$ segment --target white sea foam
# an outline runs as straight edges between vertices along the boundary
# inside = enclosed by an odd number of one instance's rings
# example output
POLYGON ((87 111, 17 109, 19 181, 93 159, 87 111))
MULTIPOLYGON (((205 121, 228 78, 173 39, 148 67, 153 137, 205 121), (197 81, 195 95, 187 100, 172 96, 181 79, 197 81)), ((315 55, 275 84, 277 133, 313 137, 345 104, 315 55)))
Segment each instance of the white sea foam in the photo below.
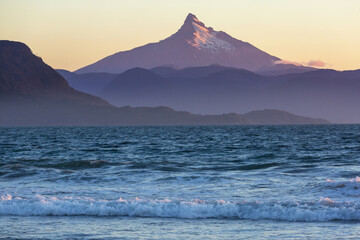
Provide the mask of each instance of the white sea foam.
POLYGON ((127 200, 120 198, 117 200, 95 200, 90 198, 70 197, 63 198, 57 197, 46 197, 39 195, 29 199, 12 198, 9 194, 1 197, 0 204, 0 215, 37 216, 72 216, 76 215, 97 216, 120 216, 143 217, 177 218, 194 219, 217 218, 244 219, 267 219, 289 221, 307 221, 360 220, 360 204, 352 202, 337 202, 327 198, 322 198, 317 201, 297 202, 259 201, 245 202, 247 201, 231 202, 223 200, 211 201, 206 201, 197 199, 190 201, 173 201, 168 199, 158 200, 152 200, 136 198, 127 200))
POLYGON ((347 181, 337 181, 329 179, 324 183, 323 182, 322 187, 325 187, 325 191, 335 196, 343 196, 360 197, 360 177, 356 177, 347 181))

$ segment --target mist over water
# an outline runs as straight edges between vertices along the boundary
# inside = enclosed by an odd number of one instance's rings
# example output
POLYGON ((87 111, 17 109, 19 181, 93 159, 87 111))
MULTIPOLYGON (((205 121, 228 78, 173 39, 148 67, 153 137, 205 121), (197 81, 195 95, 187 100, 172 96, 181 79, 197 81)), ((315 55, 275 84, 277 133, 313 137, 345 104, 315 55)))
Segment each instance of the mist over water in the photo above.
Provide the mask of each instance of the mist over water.
POLYGON ((360 125, 323 125, 319 126, 249 126, 155 127, 94 127, 0 128, 0 228, 5 230, 4 237, 25 238, 101 238, 105 237, 144 238, 199 238, 260 238, 299 237, 315 239, 334 237, 356 237, 360 224, 360 125))

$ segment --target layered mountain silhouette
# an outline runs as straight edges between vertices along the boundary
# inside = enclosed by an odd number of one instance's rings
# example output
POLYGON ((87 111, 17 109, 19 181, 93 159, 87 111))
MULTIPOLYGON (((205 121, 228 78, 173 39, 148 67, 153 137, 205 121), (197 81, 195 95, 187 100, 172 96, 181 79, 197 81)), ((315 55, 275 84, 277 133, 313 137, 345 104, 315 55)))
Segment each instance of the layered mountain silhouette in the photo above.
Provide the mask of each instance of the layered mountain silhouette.
MULTIPOLYGON (((194 114, 187 112, 176 111, 167 107, 140 107, 136 108, 128 107, 117 108, 100 98, 72 89, 63 77, 49 66, 44 63, 41 58, 35 56, 25 44, 19 42, 5 41, 0 41, 0 126, 45 126, 68 125, 181 125, 238 124, 320 124, 327 123, 325 120, 308 118, 274 110, 264 110, 264 115, 255 118, 245 115, 236 114, 206 115, 194 114), (266 123, 266 116, 270 116, 270 121, 266 123)), ((148 72, 141 71, 136 75, 141 77, 148 72)), ((154 80, 157 80, 157 75, 153 72, 154 80)))
POLYGON ((79 74, 65 70, 61 69, 57 69, 59 70, 55 70, 64 78, 65 78, 69 85, 73 88, 80 91, 95 95, 97 94, 106 86, 113 80, 117 77, 118 74, 104 73, 89 73, 79 74))
MULTIPOLYGON (((302 115, 324 118, 337 123, 360 123, 360 112, 358 108, 360 101, 360 70, 350 71, 338 71, 327 69, 314 70, 309 72, 286 74, 274 76, 263 75, 246 70, 215 65, 200 67, 194 67, 179 69, 164 66, 151 69, 134 68, 117 75, 109 84, 103 84, 103 88, 98 90, 96 94, 117 106, 129 105, 134 106, 154 106, 165 105, 178 110, 184 110, 200 114, 218 114, 229 112, 247 112, 256 109, 279 109, 302 115)), ((89 76, 97 73, 88 73, 89 76)), ((80 90, 86 90, 84 86, 80 90)), ((86 83, 85 79, 81 80, 86 83)))
MULTIPOLYGON (((170 65, 179 68, 198 66, 205 66, 213 64, 219 64, 224 66, 247 69, 253 71, 257 70, 271 72, 273 68, 280 59, 265 52, 255 47, 249 43, 238 40, 221 31, 216 31, 210 27, 206 27, 194 14, 189 14, 181 28, 176 33, 165 39, 156 43, 152 43, 126 51, 116 53, 101 60, 76 71, 76 73, 101 72, 116 73, 120 73, 135 67, 139 67, 148 69, 164 65, 170 65)), ((307 71, 292 65, 286 65, 282 68, 289 69, 300 69, 299 71, 307 71)))

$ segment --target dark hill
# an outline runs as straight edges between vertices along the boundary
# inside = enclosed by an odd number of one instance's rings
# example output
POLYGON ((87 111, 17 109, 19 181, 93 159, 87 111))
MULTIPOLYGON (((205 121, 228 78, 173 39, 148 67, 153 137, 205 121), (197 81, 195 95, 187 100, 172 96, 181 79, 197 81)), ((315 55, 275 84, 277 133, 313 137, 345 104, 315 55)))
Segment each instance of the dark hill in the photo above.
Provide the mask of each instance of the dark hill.
POLYGON ((4 101, 11 99, 18 102, 23 100, 26 101, 28 100, 45 99, 49 101, 63 102, 74 101, 83 104, 90 104, 96 106, 111 106, 108 103, 100 98, 84 93, 76 91, 69 86, 66 80, 50 67, 43 62, 42 59, 34 55, 29 48, 25 44, 18 42, 4 41, 0 41, 0 98, 4 101))
POLYGON ((55 74, 48 65, 44 64, 41 58, 35 56, 27 46, 19 42, 1 41, 0 48, 0 75, 1 79, 0 86, 0 92, 4 94, 13 94, 42 95, 48 95, 53 93, 55 91, 64 93, 69 91, 68 83, 56 73, 55 74), (52 79, 52 81, 48 81, 48 79, 52 79))

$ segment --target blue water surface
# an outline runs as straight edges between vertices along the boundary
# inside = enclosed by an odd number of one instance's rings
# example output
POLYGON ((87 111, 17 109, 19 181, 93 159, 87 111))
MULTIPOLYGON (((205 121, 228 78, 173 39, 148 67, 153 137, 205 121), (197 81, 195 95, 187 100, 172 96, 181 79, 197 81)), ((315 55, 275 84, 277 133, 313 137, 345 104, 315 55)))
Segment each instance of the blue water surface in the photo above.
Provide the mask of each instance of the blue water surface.
POLYGON ((37 239, 209 239, 345 239, 358 239, 360 227, 360 177, 360 129, 360 125, 316 125, 310 126, 190 126, 136 127, 60 127, 0 128, 0 238, 37 239))

